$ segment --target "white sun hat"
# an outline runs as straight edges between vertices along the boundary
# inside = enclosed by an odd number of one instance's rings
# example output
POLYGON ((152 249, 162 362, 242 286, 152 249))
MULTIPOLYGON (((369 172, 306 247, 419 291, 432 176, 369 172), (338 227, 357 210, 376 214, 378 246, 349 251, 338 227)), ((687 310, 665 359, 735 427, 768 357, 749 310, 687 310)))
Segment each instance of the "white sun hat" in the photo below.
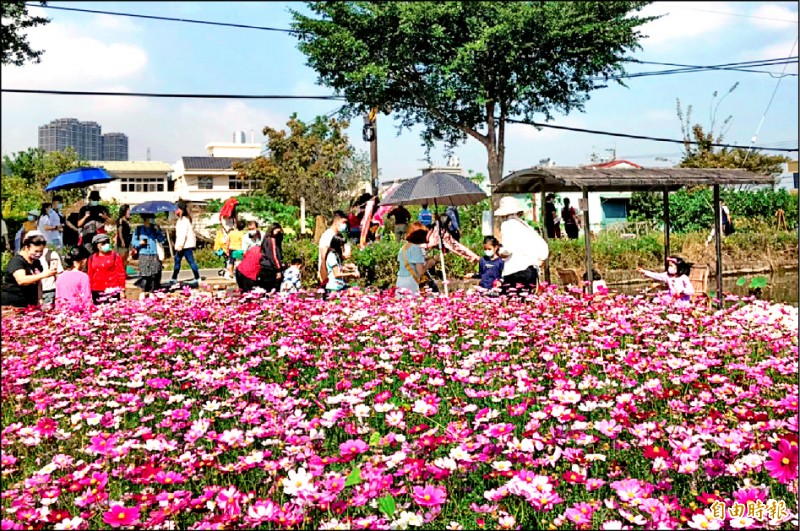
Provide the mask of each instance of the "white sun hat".
POLYGON ((524 208, 521 202, 516 198, 512 196, 506 196, 501 198, 499 207, 494 213, 495 216, 505 216, 517 213, 524 212, 524 208))

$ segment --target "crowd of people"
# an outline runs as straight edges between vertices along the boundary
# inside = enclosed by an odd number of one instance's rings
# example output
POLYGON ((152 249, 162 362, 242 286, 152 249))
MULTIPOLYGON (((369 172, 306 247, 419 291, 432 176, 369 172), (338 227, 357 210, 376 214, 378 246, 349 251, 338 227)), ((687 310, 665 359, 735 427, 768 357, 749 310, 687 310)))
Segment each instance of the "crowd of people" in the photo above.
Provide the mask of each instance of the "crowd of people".
MULTIPOLYGON (((138 261, 139 276, 135 283, 145 295, 175 285, 185 258, 194 277, 188 284, 197 286, 202 277, 193 255, 198 243, 187 204, 178 202, 175 211, 174 263, 171 280, 162 287, 164 246, 168 241, 164 230, 155 223, 155 214, 140 214, 142 223, 132 227, 130 206, 123 204, 115 221, 101 202, 98 192, 92 191, 87 204, 74 207, 65 216, 60 195, 31 213, 15 237, 15 253, 4 272, 3 306, 25 307, 42 304, 82 305, 112 303, 124 297, 128 263, 132 258, 138 261)), ((475 264, 476 269, 463 278, 479 280, 476 290, 493 297, 515 290, 535 291, 540 279, 540 269, 549 256, 548 243, 523 219, 524 207, 517 198, 503 196, 494 214, 500 221, 500 238, 484 237, 482 257, 461 243, 461 226, 457 208, 451 206, 437 217, 424 204, 415 221, 405 206, 367 208, 362 204, 354 205, 349 212, 337 211, 320 237, 315 275, 319 288, 327 296, 349 289, 361 275, 352 260, 352 244, 362 244, 363 215, 371 215, 370 223, 383 227, 383 218, 394 218, 393 233, 403 244, 398 253, 396 287, 403 295, 438 290, 437 252, 453 253, 475 264)), ((239 220, 234 199, 229 206, 220 213, 220 225, 213 247, 224 260, 223 276, 235 280, 242 293, 257 289, 269 292, 293 293, 301 290, 304 267, 302 259, 284 260, 282 226, 275 222, 262 231, 256 220, 239 220)), ((563 222, 567 237, 576 239, 580 226, 579 217, 566 198, 559 217, 552 194, 547 195, 545 207, 545 229, 551 239, 561 237, 559 222, 563 222)), ((641 274, 665 283, 674 297, 688 300, 693 294, 686 263, 678 257, 670 257, 668 271, 657 273, 640 269, 641 274)), ((722 230, 729 232, 730 213, 724 212, 722 230)), ((383 231, 369 229, 373 240, 379 239, 383 231)), ((6 229, 4 243, 9 245, 6 229)))
MULTIPOLYGON (((85 306, 116 302, 125 297, 128 261, 133 258, 138 260, 139 276, 135 284, 146 294, 162 289, 161 282, 166 234, 155 222, 155 214, 140 214, 142 223, 132 229, 130 205, 121 205, 117 219, 112 219, 107 207, 100 204, 99 192, 91 191, 86 204, 74 205, 69 213, 62 213, 63 197, 55 195, 51 203, 43 203, 40 210, 30 211, 27 219, 15 236, 14 253, 3 273, 2 306, 21 308, 42 305, 85 306)), ((200 279, 199 270, 193 256, 196 240, 190 214, 186 203, 178 202, 175 212, 176 219, 175 266, 171 282, 176 282, 182 259, 186 259, 193 272, 195 285, 200 279)), ((3 243, 8 245, 7 236, 3 243)))

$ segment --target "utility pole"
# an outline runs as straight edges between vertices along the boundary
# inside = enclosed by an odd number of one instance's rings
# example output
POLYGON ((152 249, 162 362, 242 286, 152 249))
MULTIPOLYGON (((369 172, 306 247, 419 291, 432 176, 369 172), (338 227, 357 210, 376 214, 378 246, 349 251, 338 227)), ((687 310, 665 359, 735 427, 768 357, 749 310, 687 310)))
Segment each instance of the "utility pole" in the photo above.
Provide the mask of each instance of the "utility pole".
POLYGON ((378 167, 377 120, 378 109, 374 106, 365 118, 365 124, 363 129, 362 136, 365 141, 370 143, 371 180, 372 195, 377 195, 378 191, 378 167))

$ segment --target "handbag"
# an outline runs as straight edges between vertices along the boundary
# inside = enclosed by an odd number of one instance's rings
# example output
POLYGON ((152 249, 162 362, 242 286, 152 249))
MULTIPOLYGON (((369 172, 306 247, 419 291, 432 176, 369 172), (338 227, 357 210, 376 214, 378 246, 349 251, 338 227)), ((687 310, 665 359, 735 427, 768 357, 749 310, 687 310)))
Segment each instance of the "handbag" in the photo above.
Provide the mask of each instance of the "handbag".
POLYGON ((422 285, 427 284, 430 280, 430 279, 425 272, 422 276, 418 276, 414 270, 410 265, 407 258, 407 248, 404 244, 402 251, 402 255, 405 267, 408 271, 413 279, 417 282, 418 285, 422 285))
POLYGON ((156 241, 156 245, 157 255, 159 260, 162 261, 165 259, 165 251, 163 246, 160 242, 156 241))

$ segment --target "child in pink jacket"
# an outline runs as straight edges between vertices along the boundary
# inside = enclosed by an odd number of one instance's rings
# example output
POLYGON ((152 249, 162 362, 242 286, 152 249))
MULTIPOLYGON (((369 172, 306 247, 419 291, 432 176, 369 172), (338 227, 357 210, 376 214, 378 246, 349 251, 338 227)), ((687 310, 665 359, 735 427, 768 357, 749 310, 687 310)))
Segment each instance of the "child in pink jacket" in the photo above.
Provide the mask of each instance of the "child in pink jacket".
POLYGON ((689 301, 695 292, 694 288, 688 276, 691 266, 678 256, 671 256, 667 258, 668 267, 666 272, 658 273, 639 268, 638 271, 645 276, 661 282, 665 282, 668 286, 670 295, 679 300, 685 301, 689 301))

